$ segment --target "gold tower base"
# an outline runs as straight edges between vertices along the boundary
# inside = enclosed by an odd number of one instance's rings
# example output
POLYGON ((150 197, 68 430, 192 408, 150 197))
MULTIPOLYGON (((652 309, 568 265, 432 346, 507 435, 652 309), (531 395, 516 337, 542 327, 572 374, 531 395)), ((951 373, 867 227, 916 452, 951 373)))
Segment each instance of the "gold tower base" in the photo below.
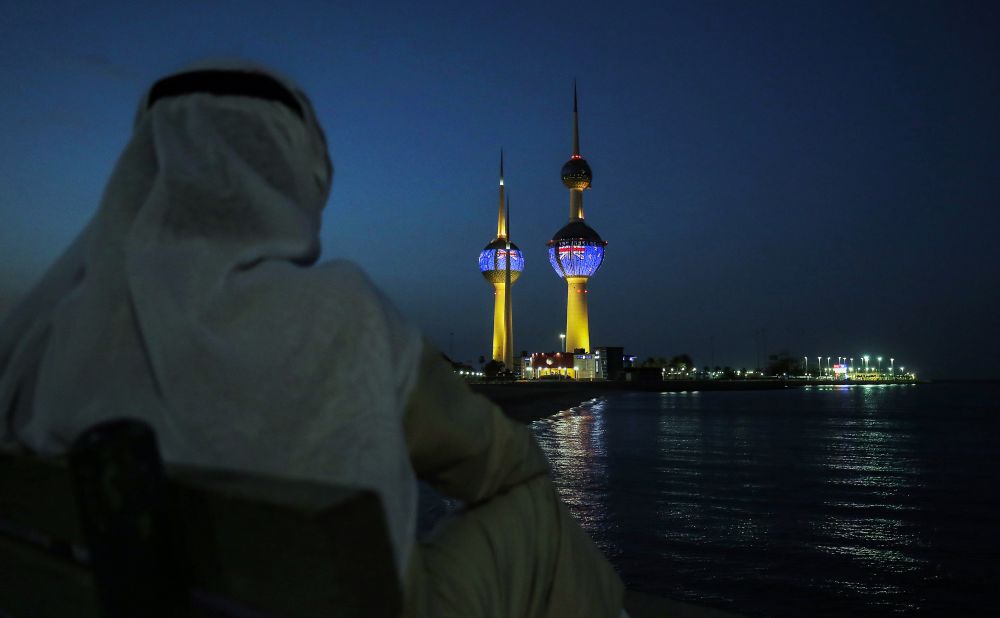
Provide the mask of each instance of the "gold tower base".
POLYGON ((505 287, 503 283, 494 284, 495 295, 493 327, 493 336, 492 359, 504 363, 508 370, 512 368, 508 365, 512 362, 512 350, 506 350, 507 334, 507 326, 505 323, 505 310, 506 298, 505 287))
POLYGON ((590 353, 589 322, 587 296, 587 277, 565 277, 568 286, 567 307, 566 340, 566 351, 572 353, 578 349, 583 349, 586 353, 590 353))

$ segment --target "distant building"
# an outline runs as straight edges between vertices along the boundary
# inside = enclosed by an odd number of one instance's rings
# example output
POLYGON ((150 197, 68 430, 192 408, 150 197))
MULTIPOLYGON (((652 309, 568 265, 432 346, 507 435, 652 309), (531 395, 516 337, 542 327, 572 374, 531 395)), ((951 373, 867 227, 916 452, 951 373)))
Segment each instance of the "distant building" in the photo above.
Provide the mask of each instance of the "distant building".
POLYGON ((635 357, 624 355, 623 347, 601 347, 595 349, 593 353, 545 352, 534 353, 522 359, 521 377, 525 379, 554 379, 558 376, 586 381, 599 380, 626 380, 626 369, 630 368, 635 357))
POLYGON ((596 379, 601 379, 598 368, 602 363, 602 359, 595 354, 585 354, 577 353, 573 355, 574 375, 577 380, 583 380, 592 381, 596 379))
POLYGON ((536 352, 522 360, 522 374, 525 379, 533 379, 550 378, 560 376, 571 378, 575 377, 573 361, 574 354, 559 352, 536 352))
MULTIPOLYGON (((596 365, 596 372, 599 379, 608 380, 624 380, 624 372, 626 364, 626 360, 623 347, 600 347, 595 349, 596 365)), ((631 365, 631 361, 627 364, 631 365)))

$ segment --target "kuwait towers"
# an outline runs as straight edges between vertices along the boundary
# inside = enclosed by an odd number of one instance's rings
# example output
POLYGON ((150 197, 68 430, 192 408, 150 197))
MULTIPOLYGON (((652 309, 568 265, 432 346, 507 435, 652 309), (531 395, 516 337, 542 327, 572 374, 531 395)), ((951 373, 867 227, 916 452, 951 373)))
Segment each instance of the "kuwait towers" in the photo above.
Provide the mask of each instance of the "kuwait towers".
POLYGON ((509 200, 505 201, 503 170, 503 155, 501 150, 500 166, 498 222, 496 238, 483 249, 479 257, 479 268, 484 277, 494 288, 495 298, 494 307, 492 360, 503 362, 507 370, 511 370, 513 366, 513 338, 510 288, 523 272, 524 262, 522 253, 510 240, 508 229, 509 219, 509 200))
POLYGON ((548 243, 549 260, 557 275, 566 280, 568 290, 565 346, 568 352, 582 351, 590 353, 589 320, 587 298, 587 281, 598 269, 603 261, 606 243, 595 230, 584 223, 583 192, 590 187, 592 176, 590 167, 580 154, 577 97, 576 86, 574 82, 573 129, 573 149, 571 157, 564 165, 561 172, 562 182, 570 192, 570 211, 569 222, 559 230, 548 243))

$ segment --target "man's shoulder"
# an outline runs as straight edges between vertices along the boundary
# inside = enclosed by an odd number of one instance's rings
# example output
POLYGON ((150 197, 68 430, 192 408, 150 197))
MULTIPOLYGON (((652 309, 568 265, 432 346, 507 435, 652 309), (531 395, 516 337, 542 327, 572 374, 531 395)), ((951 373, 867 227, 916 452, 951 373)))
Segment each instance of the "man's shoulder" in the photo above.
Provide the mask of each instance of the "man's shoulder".
POLYGON ((366 296, 378 296, 377 289, 371 279, 359 265, 348 260, 336 259, 309 266, 298 265, 287 261, 266 261, 240 274, 239 282, 242 286, 253 287, 263 286, 280 288, 296 297, 308 295, 312 292, 321 294, 334 291, 351 292, 366 296))

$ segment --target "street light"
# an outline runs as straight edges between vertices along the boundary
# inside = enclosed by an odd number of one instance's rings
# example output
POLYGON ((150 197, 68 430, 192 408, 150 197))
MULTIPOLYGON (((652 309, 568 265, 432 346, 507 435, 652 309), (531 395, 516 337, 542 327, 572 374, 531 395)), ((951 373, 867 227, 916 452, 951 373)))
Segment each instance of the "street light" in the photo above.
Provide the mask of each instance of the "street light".
POLYGON ((880 355, 878 358, 877 356, 878 366, 878 372, 880 375, 881 371, 881 366, 882 358, 880 355))
POLYGON ((864 363, 866 372, 868 370, 869 362, 870 357, 867 355, 862 356, 864 363))
POLYGON ((808 376, 808 357, 806 356, 804 356, 805 365, 803 366, 805 367, 804 371, 804 375, 808 376))
POLYGON ((566 335, 563 333, 559 335, 559 336, 561 340, 561 344, 562 350, 565 354, 566 350, 565 345, 565 341, 566 335))
POLYGON ((817 376, 818 378, 822 374, 821 361, 822 357, 818 355, 817 360, 817 367, 818 371, 817 376))

